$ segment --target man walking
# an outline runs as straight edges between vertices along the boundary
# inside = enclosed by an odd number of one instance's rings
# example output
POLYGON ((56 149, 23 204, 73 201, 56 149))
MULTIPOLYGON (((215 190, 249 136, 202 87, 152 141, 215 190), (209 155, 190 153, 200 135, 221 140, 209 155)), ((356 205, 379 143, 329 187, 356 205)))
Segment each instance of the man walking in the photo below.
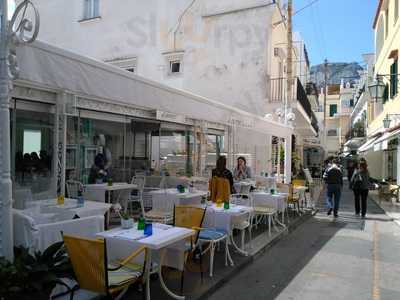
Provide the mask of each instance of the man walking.
POLYGON ((333 209, 335 219, 337 216, 338 218, 338 213, 341 194, 341 190, 343 185, 343 176, 342 172, 340 168, 338 159, 333 159, 331 167, 327 168, 323 176, 327 185, 327 202, 328 210, 327 215, 331 215, 333 209))

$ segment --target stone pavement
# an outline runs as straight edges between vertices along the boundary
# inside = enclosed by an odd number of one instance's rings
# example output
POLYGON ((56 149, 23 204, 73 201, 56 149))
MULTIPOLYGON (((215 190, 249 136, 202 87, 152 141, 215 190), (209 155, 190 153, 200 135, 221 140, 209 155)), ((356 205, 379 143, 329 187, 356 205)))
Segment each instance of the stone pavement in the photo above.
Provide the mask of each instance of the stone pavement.
POLYGON ((281 300, 292 299, 358 299, 363 300, 400 299, 400 228, 369 198, 368 203, 367 219, 363 220, 354 215, 354 205, 351 191, 345 187, 342 198, 342 206, 337 220, 326 215, 322 196, 319 203, 320 212, 281 240, 251 264, 242 270, 233 278, 207 299, 218 299, 277 299, 281 300))

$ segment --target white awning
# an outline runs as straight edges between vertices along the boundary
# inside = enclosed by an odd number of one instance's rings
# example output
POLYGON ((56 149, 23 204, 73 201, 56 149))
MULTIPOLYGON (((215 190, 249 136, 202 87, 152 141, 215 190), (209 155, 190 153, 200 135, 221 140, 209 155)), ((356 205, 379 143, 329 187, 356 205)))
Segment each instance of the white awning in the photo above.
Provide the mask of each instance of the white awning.
POLYGON ((157 110, 182 115, 189 118, 222 124, 248 128, 252 130, 285 138, 291 136, 293 132, 293 127, 282 124, 225 104, 220 102, 185 91, 170 87, 136 75, 111 65, 89 58, 37 41, 33 43, 17 47, 17 56, 20 69, 20 76, 18 81, 25 82, 54 90, 64 91, 75 94, 79 97, 86 97, 117 104, 126 105, 152 110, 157 110))
POLYGON ((374 151, 377 151, 386 150, 388 146, 388 142, 393 139, 398 137, 398 136, 400 133, 400 129, 398 129, 391 132, 387 132, 385 133, 379 138, 374 142, 374 151))
POLYGON ((374 144, 375 141, 380 138, 380 135, 369 139, 362 145, 358 148, 358 151, 359 153, 368 151, 369 150, 372 148, 373 148, 374 144))

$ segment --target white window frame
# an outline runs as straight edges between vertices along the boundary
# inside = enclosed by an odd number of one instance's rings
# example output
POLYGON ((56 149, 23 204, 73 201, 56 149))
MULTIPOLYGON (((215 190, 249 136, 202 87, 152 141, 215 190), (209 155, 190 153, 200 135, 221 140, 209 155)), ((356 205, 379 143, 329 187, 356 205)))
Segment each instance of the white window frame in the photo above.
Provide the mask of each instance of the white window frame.
POLYGON ((174 52, 164 53, 163 56, 164 54, 167 64, 167 66, 168 70, 167 75, 172 76, 178 76, 183 74, 184 70, 183 57, 184 59, 184 51, 176 51, 174 52), (172 67, 174 63, 178 63, 180 64, 179 68, 179 72, 172 72, 172 67))
POLYGON ((83 20, 86 20, 98 18, 100 17, 100 0, 84 0, 83 5, 83 20))

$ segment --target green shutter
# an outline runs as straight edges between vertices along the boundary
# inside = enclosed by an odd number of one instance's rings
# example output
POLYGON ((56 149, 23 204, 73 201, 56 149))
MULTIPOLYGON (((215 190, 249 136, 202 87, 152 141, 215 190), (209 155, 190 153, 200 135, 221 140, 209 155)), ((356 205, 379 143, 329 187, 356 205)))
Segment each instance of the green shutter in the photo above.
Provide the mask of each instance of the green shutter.
POLYGON ((329 108, 330 109, 329 114, 330 117, 333 117, 337 112, 337 104, 331 104, 329 108))
POLYGON ((383 95, 383 104, 387 102, 389 97, 389 86, 390 85, 386 84, 383 95))
POLYGON ((394 98, 397 94, 398 90, 398 75, 397 77, 398 69, 398 60, 396 59, 390 68, 390 98, 394 98))

